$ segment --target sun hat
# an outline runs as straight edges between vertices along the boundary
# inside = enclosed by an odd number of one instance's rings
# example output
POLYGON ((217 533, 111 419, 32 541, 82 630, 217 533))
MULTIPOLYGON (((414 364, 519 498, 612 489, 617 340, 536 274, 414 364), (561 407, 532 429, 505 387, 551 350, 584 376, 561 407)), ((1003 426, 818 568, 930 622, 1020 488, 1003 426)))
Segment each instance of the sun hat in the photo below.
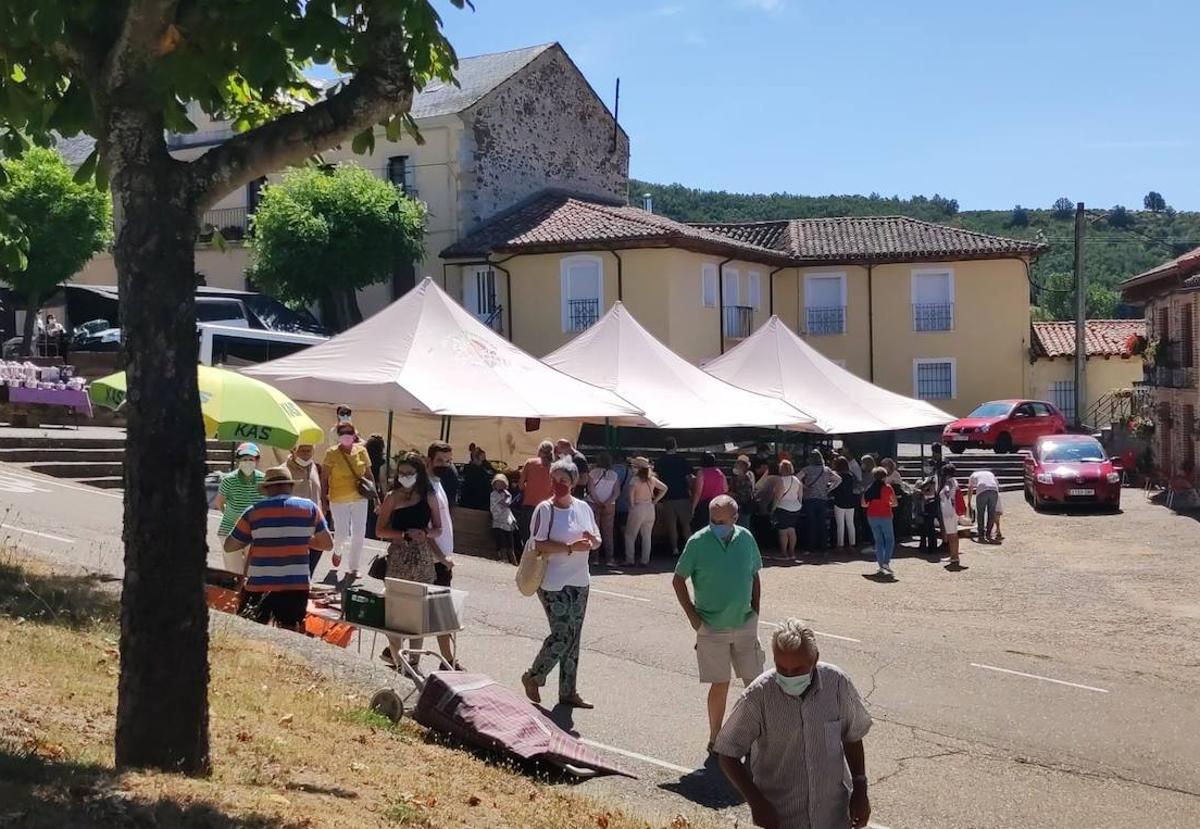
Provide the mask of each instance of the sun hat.
POLYGON ((267 469, 264 473, 264 478, 258 483, 257 487, 260 492, 270 487, 281 485, 295 486, 296 482, 292 477, 289 469, 285 466, 276 466, 267 469))
POLYGON ((630 464, 635 468, 640 469, 644 468, 648 470, 651 466, 650 461, 646 458, 642 456, 638 456, 631 459, 630 464))
POLYGON ((502 473, 498 473, 493 476, 492 481, 493 484, 499 481, 505 482, 506 487, 509 483, 508 477, 502 473))
POLYGON ((235 457, 242 457, 247 456, 257 458, 261 456, 260 451, 256 444, 249 442, 245 442, 238 445, 235 452, 235 457))
POLYGON ((741 454, 737 456, 735 463, 743 463, 750 467, 751 463, 750 459, 746 454, 741 454))

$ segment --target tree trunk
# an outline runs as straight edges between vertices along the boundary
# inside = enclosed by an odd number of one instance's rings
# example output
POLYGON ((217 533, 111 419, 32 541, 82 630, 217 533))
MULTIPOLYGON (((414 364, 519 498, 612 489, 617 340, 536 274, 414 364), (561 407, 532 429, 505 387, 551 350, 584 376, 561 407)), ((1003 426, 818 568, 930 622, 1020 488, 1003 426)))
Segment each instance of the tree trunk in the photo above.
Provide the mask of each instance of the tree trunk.
POLYGON ((207 523, 205 446, 196 373, 198 355, 194 301, 194 247, 198 226, 193 207, 184 196, 164 199, 162 193, 183 192, 183 187, 169 187, 177 172, 161 144, 162 125, 123 124, 109 136, 114 151, 113 186, 123 219, 114 249, 120 291, 121 359, 127 375, 124 523, 125 566, 121 619, 121 669, 118 696, 115 752, 118 767, 147 767, 203 775, 210 770, 208 727, 208 616, 204 593, 207 523))
POLYGON ((23 328, 23 335, 21 353, 25 356, 32 356, 34 352, 32 348, 35 336, 37 315, 40 308, 40 297, 34 293, 25 297, 26 311, 23 328))

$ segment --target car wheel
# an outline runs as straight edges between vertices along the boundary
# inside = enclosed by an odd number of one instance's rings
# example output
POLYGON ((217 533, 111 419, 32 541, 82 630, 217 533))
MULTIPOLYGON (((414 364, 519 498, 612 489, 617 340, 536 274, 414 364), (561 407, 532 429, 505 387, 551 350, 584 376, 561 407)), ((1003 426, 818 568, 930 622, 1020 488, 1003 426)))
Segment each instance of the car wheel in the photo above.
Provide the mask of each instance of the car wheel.
POLYGON ((998 454, 1010 454, 1013 450, 1013 443, 1011 435, 1007 433, 1003 433, 998 436, 994 445, 994 451, 998 454))
POLYGON ((1032 499, 1031 503, 1034 510, 1038 512, 1042 511, 1044 507, 1044 502, 1038 494, 1035 487, 1032 493, 1032 499))
POLYGON ((1031 489, 1027 484, 1023 488, 1024 497, 1027 503, 1032 504, 1033 502, 1033 497, 1031 489))
POLYGON ((953 443, 948 446, 951 452, 956 455, 960 455, 964 452, 967 447, 961 443, 953 443))

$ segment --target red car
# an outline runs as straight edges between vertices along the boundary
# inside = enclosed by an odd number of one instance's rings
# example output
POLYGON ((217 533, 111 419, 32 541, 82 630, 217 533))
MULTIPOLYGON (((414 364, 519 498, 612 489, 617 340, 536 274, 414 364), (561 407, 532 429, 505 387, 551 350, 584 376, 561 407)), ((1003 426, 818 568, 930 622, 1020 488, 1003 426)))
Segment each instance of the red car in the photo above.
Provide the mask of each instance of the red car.
POLYGON ((1055 435, 1040 437, 1025 462, 1024 481, 1026 498, 1037 510, 1047 505, 1090 504, 1104 506, 1117 511, 1120 507, 1122 469, 1108 456, 1099 441, 1089 435, 1055 435))
POLYGON ((956 455, 968 448, 991 448, 998 453, 1011 453, 1016 447, 1032 447, 1040 436, 1064 434, 1067 428, 1066 418, 1053 404, 1043 401, 1017 400, 1000 400, 982 404, 970 414, 947 425, 943 430, 942 443, 956 455))

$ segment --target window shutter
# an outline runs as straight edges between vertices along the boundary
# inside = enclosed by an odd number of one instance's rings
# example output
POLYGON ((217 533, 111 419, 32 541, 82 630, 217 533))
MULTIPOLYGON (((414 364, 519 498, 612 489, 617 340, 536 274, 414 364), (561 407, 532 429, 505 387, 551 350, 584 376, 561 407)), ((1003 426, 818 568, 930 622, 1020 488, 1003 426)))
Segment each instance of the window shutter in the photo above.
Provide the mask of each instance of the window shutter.
POLYGON ((709 264, 705 264, 702 268, 702 306, 711 308, 716 307, 718 302, 717 269, 715 265, 709 264))
POLYGON ((740 275, 737 270, 725 269, 723 274, 724 290, 724 295, 723 299, 725 307, 731 307, 740 305, 740 275))
POLYGON ((762 306, 762 298, 761 273, 752 271, 749 274, 749 305, 756 310, 760 310, 762 306))

